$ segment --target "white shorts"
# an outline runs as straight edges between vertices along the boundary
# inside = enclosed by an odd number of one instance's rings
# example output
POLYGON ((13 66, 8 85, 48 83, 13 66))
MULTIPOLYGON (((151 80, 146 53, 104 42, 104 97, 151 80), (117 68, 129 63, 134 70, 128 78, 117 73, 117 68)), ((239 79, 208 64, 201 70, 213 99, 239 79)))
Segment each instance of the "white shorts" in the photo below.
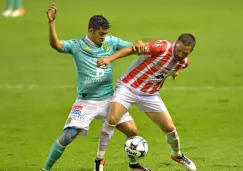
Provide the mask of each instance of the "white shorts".
MULTIPOLYGON (((107 116, 111 100, 111 98, 108 99, 100 101, 87 100, 83 100, 77 99, 73 105, 66 122, 64 128, 64 129, 68 127, 73 127, 78 129, 82 129, 82 130, 79 135, 87 135, 88 129, 89 131, 89 126, 93 119, 98 119, 103 121, 104 122, 107 116)), ((130 113, 126 112, 119 121, 118 124, 129 121, 134 119, 128 114, 130 113)))
POLYGON ((128 111, 130 108, 133 104, 137 105, 140 111, 143 112, 162 112, 167 111, 167 109, 159 94, 152 95, 140 94, 130 88, 127 87, 123 84, 118 84, 116 88, 116 90, 113 96, 112 102, 117 102, 121 104, 122 104, 128 111))

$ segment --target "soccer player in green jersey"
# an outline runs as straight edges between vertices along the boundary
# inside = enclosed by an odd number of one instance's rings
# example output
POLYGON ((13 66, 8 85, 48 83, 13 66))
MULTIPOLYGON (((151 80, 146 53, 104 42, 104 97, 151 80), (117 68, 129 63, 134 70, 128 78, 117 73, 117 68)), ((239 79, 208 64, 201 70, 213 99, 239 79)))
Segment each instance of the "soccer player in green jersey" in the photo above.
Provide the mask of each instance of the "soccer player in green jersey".
POLYGON ((6 0, 6 6, 7 6, 5 10, 2 13, 3 16, 5 17, 9 17, 9 16, 13 17, 24 16, 25 12, 22 5, 22 0, 6 0))
MULTIPOLYGON (((105 70, 97 67, 96 66, 97 59, 107 56, 109 56, 119 50, 132 45, 132 43, 113 36, 107 35, 110 25, 106 18, 101 15, 96 15, 90 18, 88 29, 88 34, 81 38, 75 38, 71 40, 59 40, 56 31, 54 23, 57 14, 57 10, 53 4, 48 10, 47 13, 49 25, 49 41, 52 48, 62 53, 66 53, 71 54, 75 63, 77 72, 77 97, 75 102, 73 105, 68 117, 61 135, 53 144, 43 169, 43 171, 49 171, 57 160, 61 157, 67 145, 71 143, 75 139, 77 135, 86 135, 88 131, 91 121, 96 118, 105 121, 106 119, 110 103, 113 93, 112 70, 112 66, 105 70)), ((98 150, 94 165, 94 171, 103 171, 103 167, 105 162, 105 153, 106 147, 113 134, 106 135, 103 126, 100 135, 98 150)), ((139 135, 135 124, 129 113, 126 113, 119 121, 117 128, 129 137, 132 136, 139 135)), ((134 171, 151 171, 148 169, 144 168, 137 162, 135 158, 129 157, 129 167, 134 171)), ((138 43, 134 47, 134 51, 139 52, 140 48, 138 43)))

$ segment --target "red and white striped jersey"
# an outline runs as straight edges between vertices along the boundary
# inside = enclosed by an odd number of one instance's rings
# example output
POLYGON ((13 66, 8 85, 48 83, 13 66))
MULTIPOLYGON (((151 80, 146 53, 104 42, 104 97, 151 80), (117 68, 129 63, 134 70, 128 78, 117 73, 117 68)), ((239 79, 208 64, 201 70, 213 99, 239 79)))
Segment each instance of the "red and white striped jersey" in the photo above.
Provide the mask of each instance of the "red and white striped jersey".
POLYGON ((147 94, 152 94, 157 93, 162 86, 166 78, 179 70, 188 67, 188 57, 181 61, 177 61, 174 56, 174 45, 176 44, 167 40, 155 40, 145 44, 145 54, 140 56, 128 69, 119 79, 119 82, 121 82, 127 86, 140 92, 147 94))

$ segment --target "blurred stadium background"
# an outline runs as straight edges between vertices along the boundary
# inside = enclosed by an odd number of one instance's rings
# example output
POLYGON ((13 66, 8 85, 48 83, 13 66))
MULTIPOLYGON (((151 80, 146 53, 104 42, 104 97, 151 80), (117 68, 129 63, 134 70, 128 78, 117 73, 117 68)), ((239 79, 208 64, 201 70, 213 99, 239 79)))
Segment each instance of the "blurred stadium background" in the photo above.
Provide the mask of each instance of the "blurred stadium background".
MULTIPOLYGON (((242 22, 243 10, 242 11, 243 1, 239 0, 203 0, 175 0, 171 1, 155 0, 91 0, 87 1, 79 0, 56 0, 55 3, 58 9, 58 16, 56 22, 56 26, 60 40, 84 36, 87 31, 87 24, 90 17, 96 14, 103 14, 112 24, 111 34, 126 40, 134 41, 138 39, 145 41, 156 39, 165 39, 174 40, 183 32, 191 32, 197 37, 197 46, 190 59, 190 65, 187 70, 182 71, 175 82, 170 77, 161 91, 161 95, 171 114, 179 131, 182 147, 182 151, 194 161, 200 171, 243 171, 243 161, 242 147, 243 135, 242 96, 243 98, 242 50, 243 26, 242 22)), ((22 0, 26 13, 25 17, 19 18, 8 18, 0 17, 0 79, 0 170, 7 171, 32 171, 41 169, 48 153, 52 143, 60 134, 70 108, 75 99, 76 74, 71 56, 59 54, 50 48, 48 42, 48 29, 46 11, 53 1, 47 0, 22 0)), ((147 156, 140 160, 143 164, 156 171, 183 171, 182 167, 169 159, 170 150, 160 130, 142 113, 134 106, 130 112, 133 116, 141 134, 149 142, 149 151, 147 156)), ((101 122, 93 121, 88 137, 80 137, 70 145, 62 157, 54 167, 53 171, 92 171, 101 122)), ((125 137, 117 130, 107 150, 107 163, 105 167, 105 171, 124 171, 128 170, 126 157, 123 151, 123 145, 125 137)), ((136 57, 134 56, 114 63, 114 81, 119 77, 136 57)), ((6 2, 0 1, 0 6, 3 10, 6 2)))

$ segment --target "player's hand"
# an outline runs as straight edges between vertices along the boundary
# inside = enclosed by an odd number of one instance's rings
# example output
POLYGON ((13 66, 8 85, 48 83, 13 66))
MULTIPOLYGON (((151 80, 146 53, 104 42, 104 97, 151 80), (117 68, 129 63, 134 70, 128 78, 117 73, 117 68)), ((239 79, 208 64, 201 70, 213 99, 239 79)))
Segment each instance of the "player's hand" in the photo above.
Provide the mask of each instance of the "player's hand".
POLYGON ((139 41, 135 41, 137 42, 133 44, 132 47, 132 48, 135 53, 136 51, 138 55, 144 54, 145 49, 145 45, 141 40, 137 40, 139 41))
POLYGON ((97 61, 97 67, 100 68, 100 66, 103 70, 104 69, 108 68, 111 62, 109 59, 110 58, 99 58, 97 61))
POLYGON ((55 20, 57 13, 57 8, 56 8, 54 3, 48 8, 47 13, 47 15, 49 22, 53 22, 55 20))
POLYGON ((175 80, 178 75, 178 72, 177 72, 173 74, 172 75, 173 80, 175 80))

